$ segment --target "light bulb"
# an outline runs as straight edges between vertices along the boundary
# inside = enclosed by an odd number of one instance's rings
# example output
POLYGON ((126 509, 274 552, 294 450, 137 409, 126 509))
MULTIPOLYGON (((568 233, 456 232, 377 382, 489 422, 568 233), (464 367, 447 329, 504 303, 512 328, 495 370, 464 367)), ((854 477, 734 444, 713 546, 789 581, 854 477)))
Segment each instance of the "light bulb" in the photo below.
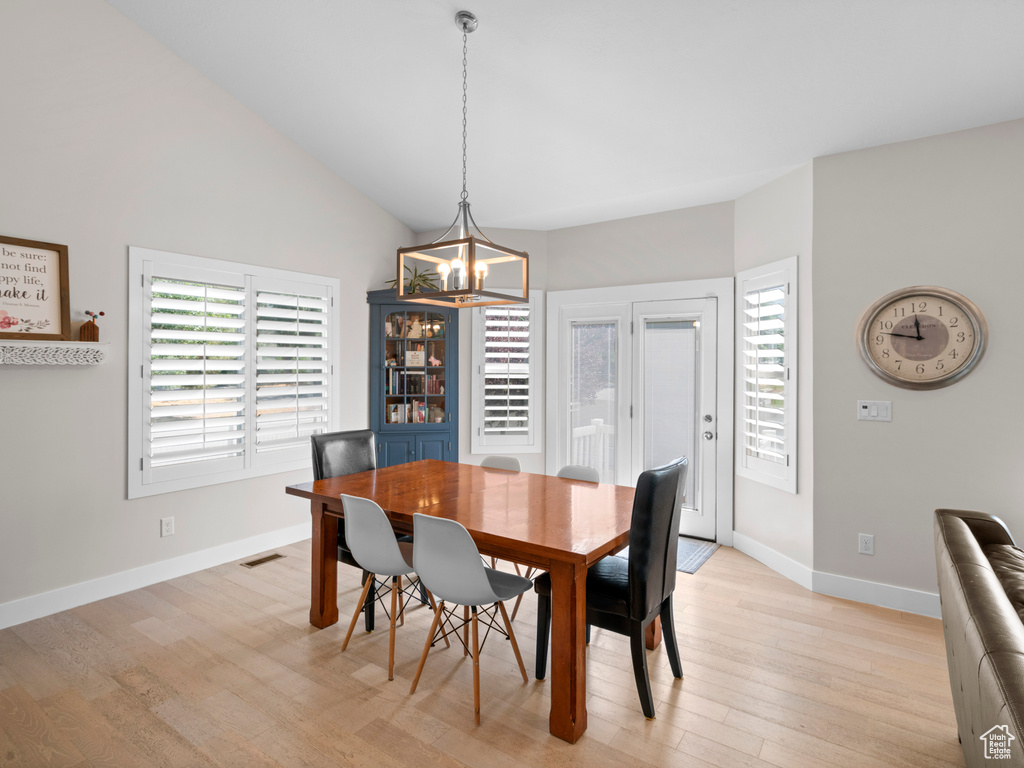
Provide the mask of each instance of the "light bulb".
POLYGON ((442 291, 448 291, 448 278, 451 272, 451 267, 448 263, 442 262, 437 265, 436 269, 442 279, 443 283, 442 291))
POLYGON ((486 263, 482 262, 475 262, 475 269, 476 285, 475 290, 479 291, 483 290, 484 284, 484 279, 488 272, 488 267, 486 263))
POLYGON ((451 268, 454 275, 455 290, 459 290, 465 287, 464 283, 466 276, 466 272, 465 265, 461 258, 456 257, 451 263, 451 268))

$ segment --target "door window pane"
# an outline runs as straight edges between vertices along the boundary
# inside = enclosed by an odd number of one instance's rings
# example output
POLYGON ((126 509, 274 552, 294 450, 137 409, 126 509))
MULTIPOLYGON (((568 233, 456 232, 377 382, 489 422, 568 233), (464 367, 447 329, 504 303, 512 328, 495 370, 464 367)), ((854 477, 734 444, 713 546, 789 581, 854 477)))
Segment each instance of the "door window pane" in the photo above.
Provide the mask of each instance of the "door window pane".
POLYGON ((616 322, 573 322, 572 329, 570 376, 570 463, 590 466, 597 469, 602 483, 615 483, 615 439, 617 404, 617 340, 618 330, 616 322))
POLYGON ((645 320, 643 334, 644 430, 644 470, 660 466, 684 455, 689 463, 682 506, 692 509, 695 505, 694 484, 699 474, 696 432, 699 427, 696 398, 699 357, 699 327, 694 321, 670 320, 645 320))

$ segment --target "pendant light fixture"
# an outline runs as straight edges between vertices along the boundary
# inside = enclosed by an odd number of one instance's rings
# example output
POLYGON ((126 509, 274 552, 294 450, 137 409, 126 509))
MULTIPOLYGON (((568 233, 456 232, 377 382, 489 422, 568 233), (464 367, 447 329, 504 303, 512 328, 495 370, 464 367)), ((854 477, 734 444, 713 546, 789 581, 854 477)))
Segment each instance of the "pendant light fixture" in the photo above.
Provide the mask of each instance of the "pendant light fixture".
POLYGON ((462 192, 455 221, 441 237, 429 244, 398 249, 396 291, 398 298, 421 303, 460 308, 528 302, 528 254, 498 245, 485 236, 472 218, 467 189, 467 36, 479 26, 476 17, 468 11, 459 11, 455 17, 456 24, 463 34, 463 117, 462 192), (434 279, 440 290, 410 293, 406 292, 406 273, 425 274, 434 279), (490 286, 500 287, 508 293, 491 290, 490 286))

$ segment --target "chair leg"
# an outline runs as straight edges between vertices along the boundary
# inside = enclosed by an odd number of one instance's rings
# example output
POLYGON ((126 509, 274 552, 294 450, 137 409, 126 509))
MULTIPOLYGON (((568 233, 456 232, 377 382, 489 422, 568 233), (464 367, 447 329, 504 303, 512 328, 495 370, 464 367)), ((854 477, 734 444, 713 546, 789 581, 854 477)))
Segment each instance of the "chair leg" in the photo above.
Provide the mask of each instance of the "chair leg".
POLYGON ((398 609, 398 597, 400 590, 398 583, 398 577, 392 577, 391 584, 391 609, 390 622, 389 655, 388 678, 391 682, 394 678, 394 659, 396 628, 398 609))
MULTIPOLYGON (((516 597, 516 601, 511 616, 511 620, 514 621, 525 593, 522 593, 516 597)), ((527 570, 524 577, 528 579, 532 579, 535 569, 532 565, 527 570)), ((517 573, 519 573, 519 569, 517 564, 517 573)))
POLYGON ((376 596, 376 590, 374 580, 371 573, 363 570, 363 579, 364 585, 367 581, 370 585, 370 590, 363 604, 365 611, 364 618, 365 630, 368 634, 374 631, 374 619, 376 596))
POLYGON ((591 625, 587 622, 586 627, 585 636, 586 644, 589 645, 591 641, 591 625))
POLYGON ((429 605, 433 606, 432 600, 429 598, 429 593, 420 581, 419 586, 420 601, 424 605, 429 605))
POLYGON ((402 576, 397 576, 398 594, 398 602, 399 622, 401 626, 404 626, 404 607, 405 607, 402 576))
POLYGON ((475 724, 480 725, 480 680, 478 631, 477 608, 473 605, 471 622, 472 630, 472 650, 473 672, 475 724))
POLYGON ((442 613, 444 606, 444 601, 438 602, 434 610, 434 617, 421 656, 410 690, 410 695, 415 693, 431 644, 434 635, 440 622, 442 613))
POLYGON ((365 580, 362 592, 358 601, 356 609, 341 647, 343 653, 346 649, 355 625, 364 607, 367 594, 368 594, 374 583, 374 578, 372 574, 365 580))
MULTIPOLYGON (((426 595, 428 599, 428 603, 432 610, 436 610, 437 606, 435 602, 432 594, 421 585, 422 594, 426 595)), ((446 647, 450 647, 450 642, 448 639, 447 632, 442 632, 442 638, 445 643, 446 647)))
POLYGON ((646 647, 643 624, 639 622, 630 622, 630 643, 634 675, 637 689, 644 715, 649 719, 654 719, 655 715, 653 696, 649 679, 646 655, 646 647))
POLYGON ((469 606, 464 606, 463 615, 464 620, 463 631, 463 638, 464 656, 469 655, 469 634, 470 614, 470 610, 469 606))
POLYGON ((524 683, 528 682, 528 677, 513 630, 511 625, 511 621, 505 609, 504 603, 499 602, 498 607, 502 616, 508 635, 524 681, 524 683))
POLYGON ((683 675, 677 642, 674 626, 672 597, 670 594, 663 603, 660 613, 663 637, 674 678, 681 679, 683 675))
POLYGON ((536 646, 535 675, 537 680, 544 680, 546 676, 546 667, 551 619, 551 601, 549 596, 538 595, 537 641, 536 646))

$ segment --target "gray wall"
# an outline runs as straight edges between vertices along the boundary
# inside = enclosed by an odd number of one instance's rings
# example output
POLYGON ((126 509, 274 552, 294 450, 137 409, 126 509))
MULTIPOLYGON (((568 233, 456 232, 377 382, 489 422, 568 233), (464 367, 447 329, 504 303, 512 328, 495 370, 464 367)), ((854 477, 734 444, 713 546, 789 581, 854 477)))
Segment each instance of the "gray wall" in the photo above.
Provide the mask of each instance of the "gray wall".
POLYGON ((411 242, 412 232, 299 149, 101 0, 5 0, 0 6, 4 45, 0 47, 0 81, 5 119, 0 120, 0 234, 66 244, 69 250, 72 319, 81 322, 85 309, 107 313, 100 321, 101 340, 111 342, 108 364, 96 367, 0 366, 0 474, 0 603, 305 522, 309 507, 282 492, 285 484, 309 479, 309 472, 294 472, 135 500, 126 501, 126 438, 127 248, 128 244, 340 277, 342 342, 341 393, 343 428, 367 425, 367 288, 380 285, 393 269, 395 248, 411 242), (160 539, 158 518, 175 515, 177 535, 160 539))
MULTIPOLYGON (((811 162, 738 199, 735 205, 735 267, 736 273, 798 255, 798 396, 797 495, 742 477, 734 478, 734 530, 808 568, 812 567, 814 515, 813 498, 814 476, 813 352, 812 291, 811 279, 812 257, 813 175, 811 162)), ((736 425, 742 425, 742 413, 736 412, 736 425)))
POLYGON ((978 509, 1002 516, 1019 537, 1024 535, 1019 479, 1024 462, 1019 406, 1024 359, 1014 332, 1024 272, 1024 120, 822 158, 814 161, 814 415, 815 421, 814 570, 932 592, 937 590, 931 532, 933 510, 938 507, 978 509), (978 305, 986 316, 992 338, 984 359, 970 376, 946 389, 913 392, 892 386, 871 374, 858 356, 853 333, 866 307, 889 291, 917 284, 933 284, 961 292, 978 305), (892 423, 857 422, 854 417, 857 399, 891 400, 892 423), (856 554, 857 533, 875 534, 875 556, 856 554))

